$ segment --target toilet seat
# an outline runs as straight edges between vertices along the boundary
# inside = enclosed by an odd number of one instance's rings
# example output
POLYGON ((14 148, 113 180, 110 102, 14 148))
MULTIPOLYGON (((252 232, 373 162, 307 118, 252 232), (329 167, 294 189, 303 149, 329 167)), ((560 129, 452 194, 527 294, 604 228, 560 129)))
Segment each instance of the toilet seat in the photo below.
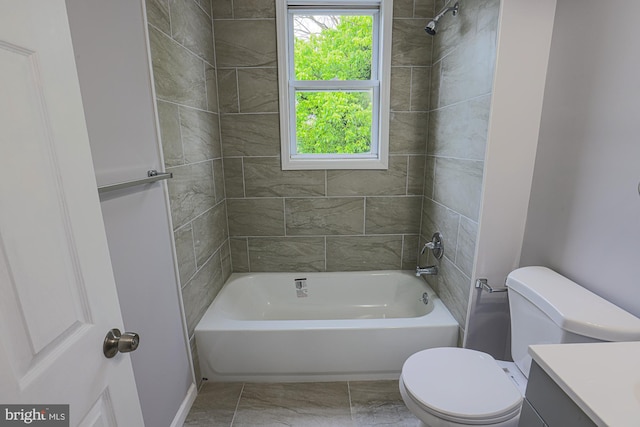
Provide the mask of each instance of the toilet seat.
POLYGON ((500 367, 492 356, 478 351, 459 348, 433 348, 416 353, 409 357, 403 366, 401 378, 402 385, 412 401, 422 409, 441 419, 459 423, 480 425, 497 423, 511 419, 519 414, 523 396, 500 367))

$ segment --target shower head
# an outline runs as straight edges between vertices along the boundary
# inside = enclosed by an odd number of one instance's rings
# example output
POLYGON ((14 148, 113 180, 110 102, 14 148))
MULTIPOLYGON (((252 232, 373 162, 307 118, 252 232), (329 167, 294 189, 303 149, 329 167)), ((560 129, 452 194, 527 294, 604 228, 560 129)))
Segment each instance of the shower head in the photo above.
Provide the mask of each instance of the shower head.
POLYGON ((436 26, 438 22, 446 13, 451 12, 453 16, 457 16, 459 9, 459 3, 455 2, 454 6, 450 7, 444 9, 425 26, 425 30, 428 34, 432 36, 436 35, 436 26))
POLYGON ((427 33, 428 34, 432 36, 436 35, 436 25, 437 21, 433 20, 431 20, 425 27, 425 29, 424 29, 427 33))

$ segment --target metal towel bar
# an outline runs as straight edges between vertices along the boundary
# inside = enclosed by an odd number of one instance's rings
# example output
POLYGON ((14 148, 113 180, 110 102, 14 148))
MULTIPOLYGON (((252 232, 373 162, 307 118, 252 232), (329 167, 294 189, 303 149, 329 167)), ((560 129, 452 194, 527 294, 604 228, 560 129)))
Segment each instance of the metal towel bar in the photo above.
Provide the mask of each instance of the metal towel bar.
POLYGON ((475 288, 483 290, 489 292, 487 293, 503 292, 507 292, 509 288, 505 287, 498 287, 494 288, 488 284, 488 280, 486 279, 481 278, 476 280, 475 284, 475 288))
POLYGON ((133 186, 150 183, 161 180, 168 179, 173 177, 173 173, 160 173, 155 170, 148 170, 147 173, 147 178, 145 178, 118 183, 101 186, 98 187, 98 192, 100 193, 127 188, 133 186))

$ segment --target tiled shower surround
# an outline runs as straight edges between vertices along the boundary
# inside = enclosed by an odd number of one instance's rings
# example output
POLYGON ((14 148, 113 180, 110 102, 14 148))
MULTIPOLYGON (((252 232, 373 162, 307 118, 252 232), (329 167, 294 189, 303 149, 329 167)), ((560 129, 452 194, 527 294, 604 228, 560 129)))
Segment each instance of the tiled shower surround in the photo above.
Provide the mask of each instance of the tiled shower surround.
POLYGON ((275 7, 274 0, 234 1, 214 1, 213 11, 227 204, 233 270, 238 272, 259 271, 334 271, 415 268, 422 198, 425 160, 431 40, 420 34, 424 19, 433 13, 432 3, 414 13, 411 2, 411 13, 395 19, 393 35, 393 79, 389 171, 338 170, 282 171, 279 158, 280 146, 278 102, 275 7))
POLYGON ((169 190, 181 284, 190 337, 196 324, 231 272, 271 271, 328 271, 394 269, 414 269, 419 247, 437 228, 445 236, 446 256, 440 263, 440 275, 430 280, 458 321, 464 326, 476 235, 493 68, 499 0, 462 0, 460 15, 441 19, 437 37, 427 36, 423 30, 426 21, 445 5, 441 0, 395 0, 393 24, 389 170, 341 170, 281 171, 280 160, 275 9, 275 0, 146 0, 152 61, 166 168, 174 174, 169 190))
MULTIPOLYGON (((174 178, 168 181, 168 186, 182 294, 193 357, 198 359, 193 332, 204 312, 231 273, 231 260, 229 248, 223 169, 222 149, 220 139, 211 4, 205 1, 181 0, 146 0, 149 36, 161 135, 166 170, 173 173, 174 178)), ((196 378, 200 378, 198 363, 195 359, 196 378)))
MULTIPOLYGON (((455 18, 449 15, 441 20, 433 44, 430 93, 430 106, 427 145, 427 170, 425 176, 421 229, 421 241, 429 240, 436 230, 444 234, 445 254, 441 261, 436 262, 439 266, 439 276, 429 276, 427 280, 447 306, 461 326, 465 326, 477 234, 494 67, 500 0, 460 0, 460 12, 455 18)), ((441 10, 445 2, 437 0, 437 11, 441 10)), ((455 1, 448 1, 446 5, 451 6, 455 1)))

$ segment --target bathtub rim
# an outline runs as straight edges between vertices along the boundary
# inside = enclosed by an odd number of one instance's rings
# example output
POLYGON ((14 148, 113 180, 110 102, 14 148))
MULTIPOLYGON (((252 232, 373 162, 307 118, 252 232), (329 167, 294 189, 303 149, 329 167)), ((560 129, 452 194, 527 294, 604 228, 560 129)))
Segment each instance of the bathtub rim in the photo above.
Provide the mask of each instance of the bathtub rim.
POLYGON ((351 329, 374 328, 415 328, 424 327, 425 318, 429 320, 429 324, 440 326, 459 325, 453 316, 433 289, 424 279, 415 278, 415 274, 410 270, 378 270, 376 271, 320 272, 265 272, 233 273, 225 283, 196 326, 193 333, 214 330, 226 331, 261 330, 267 331, 276 330, 281 331, 307 329, 351 329), (421 316, 413 317, 374 318, 358 319, 359 318, 310 320, 304 319, 266 320, 253 319, 247 320, 225 317, 221 311, 215 309, 224 296, 223 292, 237 280, 263 275, 281 275, 302 276, 314 274, 383 275, 391 273, 404 275, 409 275, 419 281, 429 296, 430 303, 434 306, 429 312, 421 316))

